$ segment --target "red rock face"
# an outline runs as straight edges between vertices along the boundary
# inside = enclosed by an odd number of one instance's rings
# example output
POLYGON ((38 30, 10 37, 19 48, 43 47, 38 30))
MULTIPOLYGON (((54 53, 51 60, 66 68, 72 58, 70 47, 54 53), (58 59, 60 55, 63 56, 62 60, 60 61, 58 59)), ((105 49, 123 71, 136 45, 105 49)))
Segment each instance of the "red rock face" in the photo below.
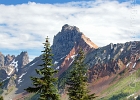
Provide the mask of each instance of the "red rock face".
MULTIPOLYGON (((126 65, 120 60, 116 61, 118 60, 115 61, 113 61, 103 64, 98 64, 94 65, 91 69, 90 67, 88 74, 89 74, 89 82, 95 81, 96 80, 100 78, 106 77, 107 76, 111 76, 113 73, 114 75, 117 74, 126 69, 126 65)), ((136 61, 132 63, 130 63, 128 68, 130 72, 132 69, 136 70, 140 68, 140 61, 137 61, 136 59, 136 61), (135 68, 133 68, 133 67, 135 64, 135 68), (135 62, 136 62, 136 66, 135 63, 135 62)))
POLYGON ((74 57, 79 53, 77 52, 81 49, 80 48, 84 51, 85 54, 89 52, 91 50, 97 49, 99 47, 95 44, 88 38, 83 34, 81 36, 81 40, 80 38, 78 42, 75 42, 75 44, 71 51, 69 53, 65 58, 61 65, 60 66, 59 73, 58 71, 58 76, 62 74, 62 73, 68 69, 69 66, 70 68, 70 66, 73 62, 74 61, 74 57))
POLYGON ((89 47, 92 48, 97 49, 99 47, 95 44, 88 38, 83 34, 82 33, 82 38, 85 43, 89 45, 87 46, 91 46, 89 47))
MULTIPOLYGON (((66 56, 60 65, 60 70, 59 68, 58 76, 59 76, 68 69, 74 60, 73 56, 77 54, 80 48, 84 51, 86 56, 90 56, 88 55, 86 55, 90 52, 96 53, 97 54, 95 58, 95 55, 93 55, 90 60, 92 64, 89 65, 90 67, 87 73, 89 78, 88 81, 92 83, 93 82, 96 80, 100 79, 104 79, 104 77, 111 77, 112 75, 121 74, 127 67, 126 65, 130 62, 128 70, 130 71, 133 69, 138 69, 140 64, 136 61, 139 59, 140 55, 140 53, 137 54, 132 56, 131 53, 131 43, 119 44, 111 44, 107 46, 102 48, 97 48, 99 47, 95 44, 88 38, 76 28, 66 25, 62 30, 59 34, 64 35, 63 38, 64 40, 69 41, 70 41, 70 43, 74 43, 74 44, 67 54, 65 54, 66 56), (71 42, 71 40, 74 40, 71 38, 75 38, 77 39, 71 42), (96 59, 94 63, 94 59, 97 57, 98 58, 100 59, 96 59), (106 57, 105 59, 104 61, 104 57, 106 57), (74 33, 77 32, 79 33, 74 33), (74 37, 77 36, 79 37, 74 37), (110 55, 111 57, 108 56, 110 55), (136 65, 134 64, 136 63, 136 65), (135 65, 135 68, 134 66, 135 65)), ((137 48, 138 50, 140 49, 139 42, 137 42, 138 46, 137 48)), ((61 37, 57 35, 56 37, 61 37)), ((64 41, 57 39, 60 41, 64 41)), ((69 42, 65 42, 67 43, 69 44, 69 42)), ((63 42, 62 45, 64 45, 63 42)))

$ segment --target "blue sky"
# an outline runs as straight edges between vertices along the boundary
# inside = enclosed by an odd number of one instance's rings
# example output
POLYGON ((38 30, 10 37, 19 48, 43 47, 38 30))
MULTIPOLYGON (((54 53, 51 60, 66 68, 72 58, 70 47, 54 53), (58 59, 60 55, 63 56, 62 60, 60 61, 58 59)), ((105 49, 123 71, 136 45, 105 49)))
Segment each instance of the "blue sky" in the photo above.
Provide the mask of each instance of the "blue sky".
POLYGON ((73 0, 0 0, 0 3, 5 4, 9 4, 7 5, 12 4, 17 4, 28 3, 30 1, 30 2, 43 3, 52 3, 50 4, 55 3, 63 3, 72 1, 73 0))
MULTIPOLYGON (((19 4, 28 3, 30 1, 30 2, 43 3, 48 3, 52 4, 57 3, 63 3, 75 1, 94 1, 96 0, 0 0, 0 4, 4 4, 9 5, 13 4, 14 5, 19 4)), ((117 0, 120 2, 135 1, 133 2, 140 3, 140 0, 117 0)))
POLYGON ((0 18, 0 51, 5 55, 9 54, 13 55, 17 55, 23 51, 27 51, 29 55, 30 59, 40 55, 43 48, 42 44, 45 40, 45 36, 49 36, 52 45, 53 40, 53 36, 57 34, 61 29, 64 24, 68 24, 73 26, 77 26, 80 30, 82 32, 88 37, 96 44, 101 47, 106 45, 110 43, 124 43, 130 41, 136 40, 140 40, 139 34, 140 30, 140 17, 139 19, 140 13, 140 0, 136 0, 136 2, 129 2, 134 0, 93 0, 77 0, 73 1, 69 0, 29 0, 31 1, 25 0, 0 0, 0 13, 1 11, 0 18))

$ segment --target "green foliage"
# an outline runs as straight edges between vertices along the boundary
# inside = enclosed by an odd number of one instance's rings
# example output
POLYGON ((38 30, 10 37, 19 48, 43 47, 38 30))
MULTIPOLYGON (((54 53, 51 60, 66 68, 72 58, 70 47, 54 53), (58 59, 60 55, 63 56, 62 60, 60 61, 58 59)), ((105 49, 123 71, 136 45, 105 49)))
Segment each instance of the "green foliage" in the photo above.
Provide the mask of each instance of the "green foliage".
POLYGON ((0 96, 0 100, 4 100, 2 96, 0 96))
POLYGON ((29 87, 26 89, 24 89, 28 92, 32 92, 31 93, 33 92, 39 94, 39 100, 59 100, 60 97, 59 96, 57 88, 56 89, 55 84, 57 80, 57 78, 54 78, 54 74, 55 74, 58 72, 52 68, 53 64, 52 63, 52 56, 50 46, 50 44, 48 40, 48 36, 46 39, 46 43, 43 43, 44 45, 45 50, 41 52, 43 52, 42 58, 43 64, 39 65, 40 67, 41 65, 41 69, 36 69, 36 73, 40 75, 39 79, 38 77, 31 77, 31 79, 33 82, 34 87, 29 87))
POLYGON ((0 86, 1 88, 2 84, 0 81, 0 86))
MULTIPOLYGON (((0 96, 0 100, 3 100, 3 98, 4 97, 0 96)), ((0 86, 1 88, 2 84, 0 81, 0 86)))
POLYGON ((31 100, 38 100, 39 95, 37 94, 36 94, 29 99, 31 100))
POLYGON ((74 60, 74 64, 73 68, 70 72, 70 76, 68 78, 66 82, 68 90, 69 100, 93 100, 94 97, 95 99, 95 94, 90 94, 92 95, 87 94, 90 92, 87 90, 87 78, 86 73, 87 71, 85 67, 84 60, 84 54, 82 50, 79 51, 81 52, 79 52, 77 57, 75 61, 74 60))
POLYGON ((110 98, 108 99, 111 100, 121 100, 125 97, 128 96, 128 93, 119 93, 121 94, 114 95, 110 98))
MULTIPOLYGON (((69 68, 59 76, 58 83, 58 88, 62 90, 65 89, 65 85, 67 80, 69 76, 70 71, 72 70, 72 66, 69 66, 69 68)), ((72 63, 72 65, 73 65, 73 64, 72 63)))
MULTIPOLYGON (((140 69, 137 70, 131 74, 131 72, 128 76, 127 74, 125 75, 121 75, 123 76, 118 75, 120 74, 116 75, 121 77, 119 77, 115 80, 117 81, 111 84, 110 85, 108 88, 101 92, 101 95, 105 95, 104 98, 104 100, 108 100, 110 98, 114 95, 115 96, 120 94, 121 93, 129 93, 129 95, 139 92, 140 88, 140 84, 139 75, 140 69)), ((126 97, 123 97, 122 100, 127 100, 126 97)))
POLYGON ((136 73, 138 78, 140 78, 140 70, 138 70, 137 73, 136 73))
POLYGON ((24 100, 38 100, 39 96, 38 94, 33 93, 27 97, 24 98, 24 100))
POLYGON ((0 87, 0 96, 3 92, 3 91, 0 87))

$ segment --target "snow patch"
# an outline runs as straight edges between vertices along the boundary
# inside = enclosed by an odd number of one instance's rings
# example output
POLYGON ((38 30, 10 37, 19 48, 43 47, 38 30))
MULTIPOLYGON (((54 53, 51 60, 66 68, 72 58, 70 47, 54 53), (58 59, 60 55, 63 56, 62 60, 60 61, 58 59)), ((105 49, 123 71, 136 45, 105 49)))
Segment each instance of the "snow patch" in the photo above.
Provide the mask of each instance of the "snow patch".
POLYGON ((55 61, 54 64, 57 64, 59 62, 55 61))
POLYGON ((107 58, 105 57, 103 57, 103 60, 107 58))
POLYGON ((76 55, 71 56, 72 60, 73 59, 79 54, 74 54, 76 55))
POLYGON ((108 55, 108 61, 110 59, 110 55, 108 55))
POLYGON ((131 98, 129 97, 134 96, 134 94, 129 95, 127 98, 131 98))
POLYGON ((18 81, 18 83, 19 85, 22 81, 20 78, 18 81))
POLYGON ((33 63, 29 66, 33 66, 36 62, 34 63, 33 63))
POLYGON ((9 71, 8 75, 11 75, 14 69, 15 68, 10 68, 9 66, 10 72, 9 71))
POLYGON ((130 64, 131 62, 130 62, 126 65, 126 69, 130 64))
POLYGON ((74 59, 73 59, 71 63, 70 62, 69 66, 73 63, 74 59))
POLYGON ((1 81, 3 82, 11 77, 9 77, 9 76, 5 79, 1 81))
POLYGON ((11 77, 8 76, 7 78, 9 79, 11 77))
POLYGON ((121 48, 121 52, 125 49, 121 48))
POLYGON ((136 64, 136 62, 135 62, 132 68, 135 68, 136 64))
POLYGON ((59 70, 60 66, 59 66, 55 69, 58 70, 59 70))
POLYGON ((20 76, 18 80, 18 84, 20 84, 23 80, 20 79, 28 72, 23 73, 21 76, 20 76))
POLYGON ((27 72, 25 73, 23 73, 19 78, 21 79, 27 72))
POLYGON ((17 72, 18 72, 18 61, 15 61, 15 58, 10 65, 10 66, 14 66, 17 72))
POLYGON ((65 56, 59 59, 61 59, 61 60, 65 57, 67 56, 68 55, 65 56))
MULTIPOLYGON (((133 62, 129 62, 126 66, 126 69, 130 64, 131 63, 133 62)), ((132 68, 135 68, 136 64, 136 62, 134 63, 132 68)))
POLYGON ((138 96, 133 97, 136 99, 138 96))

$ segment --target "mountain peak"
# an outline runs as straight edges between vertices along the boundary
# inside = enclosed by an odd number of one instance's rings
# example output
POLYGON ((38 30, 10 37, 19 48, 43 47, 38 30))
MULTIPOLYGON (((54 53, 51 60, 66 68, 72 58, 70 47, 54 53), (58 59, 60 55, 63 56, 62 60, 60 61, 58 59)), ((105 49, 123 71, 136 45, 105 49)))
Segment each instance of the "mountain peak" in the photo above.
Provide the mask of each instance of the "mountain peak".
POLYGON ((65 56, 75 47, 78 49, 79 47, 83 47, 81 48, 84 49, 88 51, 90 48, 95 49, 98 47, 99 46, 97 46, 88 38, 81 32, 80 32, 79 28, 75 26, 71 26, 67 24, 63 25, 65 26, 62 26, 61 32, 60 32, 55 36, 54 36, 52 48, 52 52, 54 55, 55 60, 57 60, 65 56))
POLYGON ((62 25, 62 29, 61 32, 68 31, 74 31, 74 30, 78 32, 80 32, 79 28, 75 26, 71 26, 67 24, 66 23, 63 27, 62 25))

